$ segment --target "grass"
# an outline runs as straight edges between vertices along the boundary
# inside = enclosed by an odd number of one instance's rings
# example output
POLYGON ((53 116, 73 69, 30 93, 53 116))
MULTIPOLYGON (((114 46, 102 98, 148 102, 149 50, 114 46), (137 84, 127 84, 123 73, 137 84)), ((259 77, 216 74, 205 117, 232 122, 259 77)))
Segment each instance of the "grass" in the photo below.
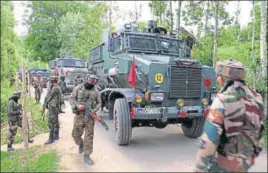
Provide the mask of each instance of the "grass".
MULTIPOLYGON (((34 123, 34 133, 31 126, 29 123, 30 129, 30 136, 33 137, 36 135, 49 132, 48 124, 46 118, 45 121, 42 121, 41 118, 40 108, 41 108, 40 104, 36 104, 34 98, 31 98, 32 103, 31 105, 29 104, 30 98, 28 98, 27 101, 27 112, 30 112, 30 107, 32 107, 32 111, 34 123)), ((2 125, 1 123, 1 145, 2 145, 6 144, 7 140, 8 129, 8 125, 5 121, 2 125)), ((14 143, 19 143, 23 142, 22 132, 22 128, 18 128, 18 131, 16 136, 14 140, 14 143)))
POLYGON ((1 151, 1 172, 56 172, 57 170, 57 162, 59 158, 55 150, 49 151, 45 151, 47 150, 43 147, 39 146, 34 146, 36 147, 29 148, 28 150, 20 149, 17 150, 12 152, 5 152, 1 151))

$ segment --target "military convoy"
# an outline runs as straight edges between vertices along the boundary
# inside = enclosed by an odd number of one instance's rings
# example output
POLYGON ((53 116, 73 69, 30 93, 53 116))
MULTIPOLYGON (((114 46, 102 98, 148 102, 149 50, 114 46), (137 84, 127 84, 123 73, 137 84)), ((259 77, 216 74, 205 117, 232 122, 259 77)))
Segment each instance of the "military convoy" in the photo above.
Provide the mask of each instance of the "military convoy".
POLYGON ((50 71, 51 73, 52 71, 56 72, 60 75, 64 75, 65 77, 66 86, 67 90, 67 93, 71 93, 75 85, 74 80, 75 75, 78 73, 80 73, 82 78, 85 80, 86 76, 88 73, 88 69, 86 63, 83 59, 77 59, 73 57, 61 57, 63 58, 59 58, 49 61, 49 65, 50 71))
POLYGON ((215 94, 216 76, 213 68, 200 64, 200 62, 191 58, 192 41, 188 39, 178 39, 173 33, 169 34, 165 28, 157 27, 156 22, 152 20, 148 22, 148 27, 143 32, 139 32, 137 27, 127 23, 124 28, 109 35, 109 28, 104 32, 103 39, 103 43, 97 46, 90 51, 89 58, 89 70, 100 77, 98 88, 102 95, 102 100, 109 111, 109 118, 113 120, 113 127, 118 145, 126 145, 130 142, 132 134, 132 128, 139 127, 155 127, 161 129, 165 128, 169 124, 176 124, 180 123, 185 136, 192 138, 197 138, 202 134, 205 121, 213 95, 215 94), (128 80, 131 67, 135 61, 136 83, 134 87, 130 87, 128 80))

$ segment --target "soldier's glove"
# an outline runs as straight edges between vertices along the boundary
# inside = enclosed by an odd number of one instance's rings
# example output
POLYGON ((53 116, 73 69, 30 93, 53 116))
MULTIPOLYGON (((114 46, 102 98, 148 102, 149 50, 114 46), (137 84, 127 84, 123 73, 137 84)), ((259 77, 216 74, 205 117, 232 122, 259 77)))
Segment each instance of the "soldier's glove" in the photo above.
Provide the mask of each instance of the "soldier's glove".
POLYGON ((85 106, 84 105, 80 105, 79 104, 78 109, 81 111, 85 110, 85 106))

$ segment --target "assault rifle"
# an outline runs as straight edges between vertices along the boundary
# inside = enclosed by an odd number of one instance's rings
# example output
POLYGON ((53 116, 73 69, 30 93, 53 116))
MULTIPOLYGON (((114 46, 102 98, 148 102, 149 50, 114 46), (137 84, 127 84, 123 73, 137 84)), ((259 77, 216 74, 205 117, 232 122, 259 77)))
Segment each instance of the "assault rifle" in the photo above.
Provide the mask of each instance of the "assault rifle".
POLYGON ((107 132, 109 128, 107 124, 96 114, 92 114, 92 112, 91 108, 90 103, 86 102, 85 104, 84 102, 85 110, 85 115, 84 119, 85 117, 85 122, 87 122, 89 117, 89 115, 91 115, 93 119, 94 119, 100 123, 105 129, 107 132))

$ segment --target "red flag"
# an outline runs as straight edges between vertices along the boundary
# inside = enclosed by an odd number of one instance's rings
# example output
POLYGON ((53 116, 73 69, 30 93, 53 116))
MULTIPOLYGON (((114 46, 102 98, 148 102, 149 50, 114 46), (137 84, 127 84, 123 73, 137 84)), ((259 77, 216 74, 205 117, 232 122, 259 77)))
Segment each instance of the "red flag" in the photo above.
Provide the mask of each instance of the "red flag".
POLYGON ((135 58, 133 56, 132 63, 129 75, 128 80, 130 87, 134 87, 136 83, 136 71, 135 70, 136 66, 135 62, 135 58))

